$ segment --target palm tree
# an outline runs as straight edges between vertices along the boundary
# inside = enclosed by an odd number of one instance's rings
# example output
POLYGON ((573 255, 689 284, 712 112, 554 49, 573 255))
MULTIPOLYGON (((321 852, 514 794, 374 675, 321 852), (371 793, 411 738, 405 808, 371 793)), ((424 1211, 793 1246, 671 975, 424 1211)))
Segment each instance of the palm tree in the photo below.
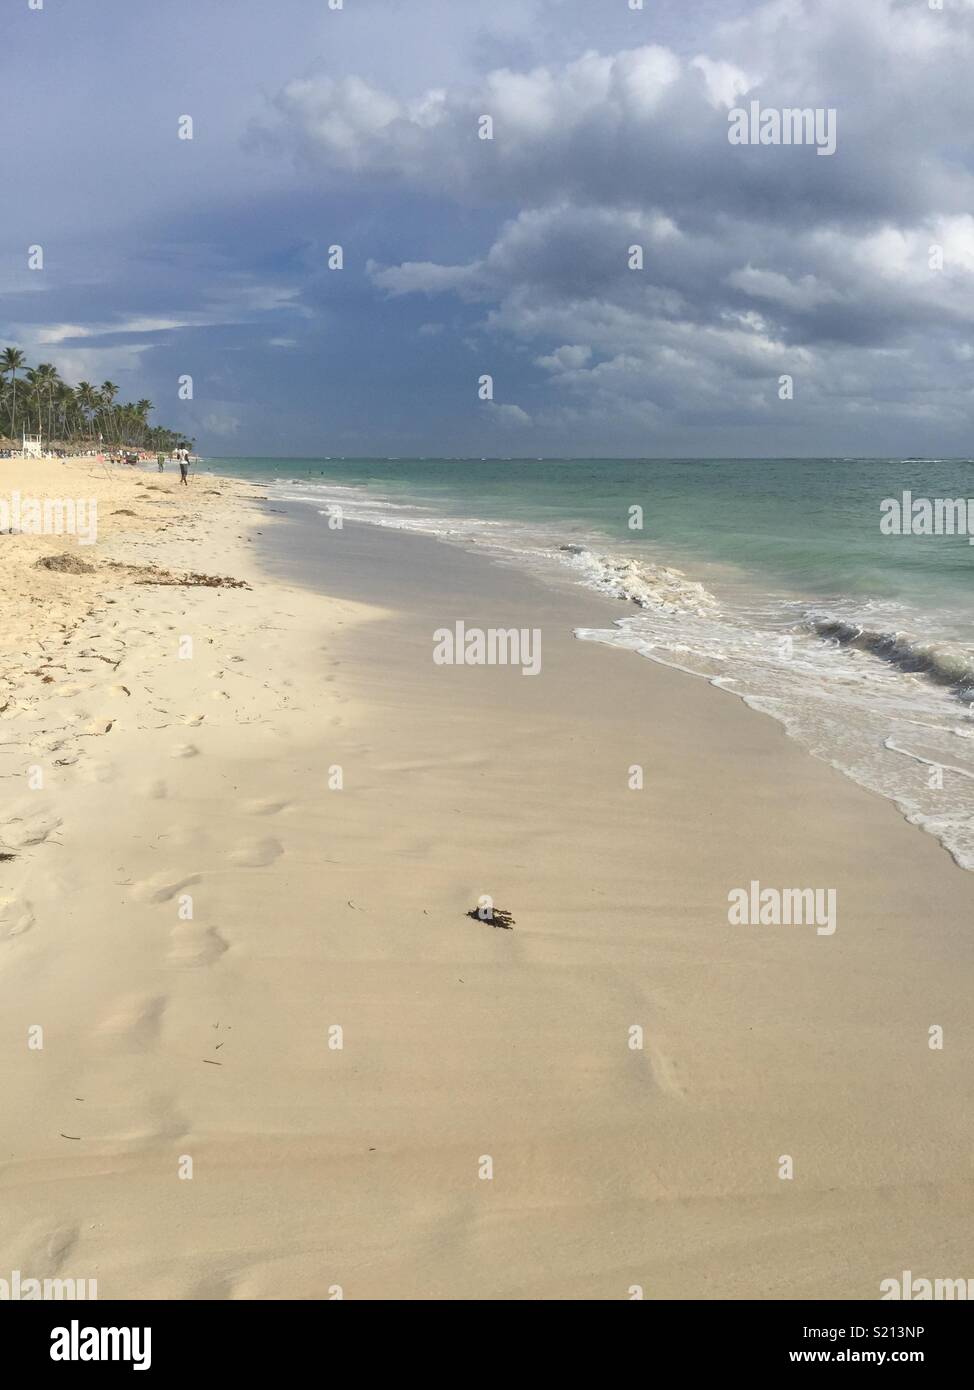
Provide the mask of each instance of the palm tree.
POLYGON ((148 417, 154 408, 153 403, 147 399, 143 398, 138 401, 134 407, 139 423, 142 441, 144 443, 148 433, 148 417))
MULTIPOLYGON (((50 363, 40 363, 37 368, 35 374, 39 389, 40 404, 46 396, 47 414, 47 436, 49 440, 53 437, 53 427, 52 412, 54 395, 61 382, 56 368, 50 363)), ((41 421, 39 412, 39 432, 41 432, 41 421)))
POLYGON ((37 434, 41 433, 41 414, 43 395, 43 380, 37 368, 27 368, 25 372, 25 378, 27 385, 27 400, 25 411, 29 426, 31 421, 31 409, 36 410, 37 426, 37 434))
POLYGON ((96 433, 115 444, 137 445, 168 451, 188 443, 181 434, 148 422, 155 406, 144 397, 136 402, 118 402, 118 385, 106 380, 99 389, 85 380, 72 387, 64 382, 53 363, 41 363, 34 367, 26 367, 24 352, 9 346, 0 352, 0 431, 14 435, 21 421, 25 429, 42 434, 45 421, 48 441, 94 440, 96 433))
POLYGON ((71 416, 77 413, 77 404, 73 388, 59 380, 55 394, 56 409, 55 414, 58 438, 66 441, 72 434, 74 421, 71 416))
POLYGON ((115 418, 113 403, 118 392, 118 386, 110 381, 104 381, 100 389, 100 402, 108 420, 110 434, 115 431, 110 427, 114 426, 115 418))
POLYGON ((15 435, 16 425, 16 371, 23 369, 25 364, 25 358, 22 351, 13 347, 6 347, 0 359, 0 376, 10 375, 12 394, 11 425, 11 434, 15 435))
POLYGON ((74 392, 83 424, 88 432, 88 438, 93 437, 93 422, 98 404, 98 393, 91 383, 82 380, 75 388, 74 392))

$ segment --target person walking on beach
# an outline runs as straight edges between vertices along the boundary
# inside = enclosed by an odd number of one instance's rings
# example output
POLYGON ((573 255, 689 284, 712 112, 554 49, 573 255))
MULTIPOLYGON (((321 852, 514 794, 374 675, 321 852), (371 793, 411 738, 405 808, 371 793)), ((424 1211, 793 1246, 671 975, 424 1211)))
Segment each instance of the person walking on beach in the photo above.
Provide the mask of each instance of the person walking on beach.
POLYGON ((189 451, 184 449, 179 452, 179 459, 180 477, 182 485, 188 485, 189 457, 189 451))
POLYGON ((160 452, 157 456, 158 471, 163 472, 164 470, 165 458, 164 454, 160 452))

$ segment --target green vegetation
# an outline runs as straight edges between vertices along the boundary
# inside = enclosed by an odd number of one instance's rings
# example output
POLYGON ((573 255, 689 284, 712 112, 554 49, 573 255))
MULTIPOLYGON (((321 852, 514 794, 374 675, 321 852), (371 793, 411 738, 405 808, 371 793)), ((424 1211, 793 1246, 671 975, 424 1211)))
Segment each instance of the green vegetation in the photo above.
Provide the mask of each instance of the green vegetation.
POLYGON ((5 435, 19 444, 22 432, 42 435, 46 445, 72 447, 135 448, 166 452, 193 444, 180 433, 148 423, 154 407, 148 399, 129 404, 116 401, 118 386, 108 380, 98 387, 83 381, 73 387, 62 380, 53 364, 43 363, 29 368, 22 351, 12 346, 0 351, 0 436, 5 435))

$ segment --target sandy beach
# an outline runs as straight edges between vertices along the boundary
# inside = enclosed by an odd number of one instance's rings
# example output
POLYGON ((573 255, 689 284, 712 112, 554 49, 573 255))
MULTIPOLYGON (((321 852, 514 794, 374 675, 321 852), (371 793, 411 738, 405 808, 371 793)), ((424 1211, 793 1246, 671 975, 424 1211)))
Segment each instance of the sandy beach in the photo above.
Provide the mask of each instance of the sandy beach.
POLYGON ((682 1298, 874 1299, 901 1270, 965 1276, 972 1235, 971 1092, 974 878, 883 801, 807 754, 776 724, 699 679, 572 636, 576 625, 610 623, 618 605, 556 587, 445 543, 359 525, 331 531, 313 509, 271 507, 252 483, 199 473, 184 490, 174 477, 83 461, 0 461, 0 492, 98 499, 98 542, 83 547, 71 536, 0 536, 0 579, 8 596, 0 687, 0 1090, 0 1272, 97 1280, 99 1298, 655 1299, 682 1298), (540 631, 544 662, 534 678, 511 666, 436 666, 433 632, 458 622, 540 631), (752 883, 835 890, 836 928, 729 924, 728 893, 752 883), (485 893, 516 919, 509 932, 467 916, 485 893), (36 567, 38 559, 67 554, 95 568, 78 574, 36 567), (234 586, 178 582, 193 574, 233 580, 234 586))

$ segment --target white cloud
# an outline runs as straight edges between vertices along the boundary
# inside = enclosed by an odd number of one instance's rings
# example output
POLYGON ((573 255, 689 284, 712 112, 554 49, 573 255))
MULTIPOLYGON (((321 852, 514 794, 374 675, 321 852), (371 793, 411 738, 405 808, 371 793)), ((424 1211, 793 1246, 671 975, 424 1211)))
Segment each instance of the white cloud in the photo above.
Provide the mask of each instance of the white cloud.
POLYGON ((587 346, 577 345, 563 345, 550 354, 536 358, 537 365, 554 372, 569 371, 583 367, 587 364, 592 355, 591 348, 587 346))
POLYGON ((133 317, 110 322, 94 323, 83 326, 68 324, 49 325, 36 331, 36 342, 41 345, 56 344, 77 339, 87 339, 114 334, 141 334, 152 333, 190 326, 194 326, 194 320, 186 318, 167 318, 133 317))
POLYGON ((503 427, 528 426, 532 424, 531 416, 518 405, 493 402, 484 402, 484 408, 492 420, 503 427))
POLYGON ((420 292, 430 294, 452 291, 473 291, 477 286, 481 268, 479 264, 464 266, 444 266, 429 262, 405 262, 398 266, 382 267, 370 260, 365 267, 373 283, 393 296, 420 292))
POLYGON ((730 108, 757 83, 757 79, 749 76, 741 69, 734 64, 719 60, 715 61, 702 54, 691 60, 690 66, 700 71, 703 76, 709 102, 716 108, 730 108))
POLYGON ((795 281, 780 273, 748 266, 734 271, 727 278, 727 283, 751 296, 769 300, 799 311, 810 309, 839 298, 837 292, 827 285, 823 284, 813 275, 807 274, 795 281))

